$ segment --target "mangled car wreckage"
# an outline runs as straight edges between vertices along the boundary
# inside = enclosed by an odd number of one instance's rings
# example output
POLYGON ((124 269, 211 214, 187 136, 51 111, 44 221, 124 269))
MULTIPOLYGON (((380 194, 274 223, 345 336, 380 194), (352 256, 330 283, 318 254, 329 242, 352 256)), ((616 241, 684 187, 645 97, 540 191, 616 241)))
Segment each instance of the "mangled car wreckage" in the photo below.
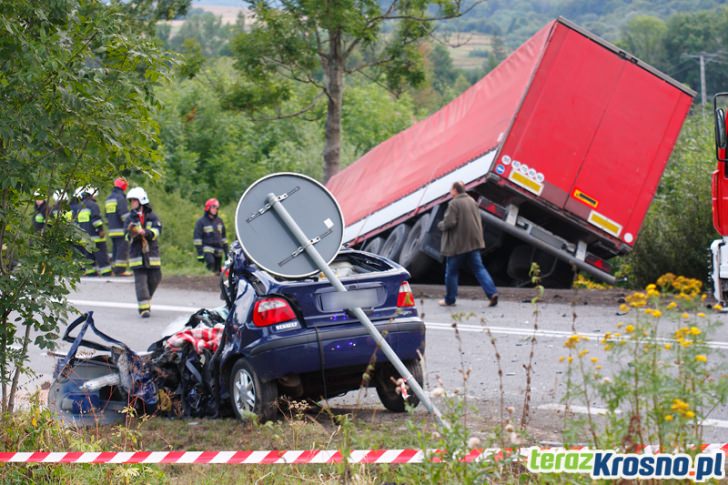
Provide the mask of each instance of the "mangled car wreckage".
POLYGON ((361 251, 341 250, 330 266, 348 289, 346 298, 336 291, 323 275, 297 279, 279 279, 253 265, 236 242, 231 250, 221 289, 225 305, 213 310, 202 309, 191 316, 183 327, 152 344, 146 353, 137 353, 123 343, 97 329, 91 312, 80 317, 67 328, 63 339, 72 344, 67 354, 59 357, 49 395, 49 406, 65 420, 79 424, 122 420, 124 409, 170 416, 214 417, 234 415, 243 420, 255 415, 262 419, 272 419, 278 411, 278 398, 317 401, 363 387, 375 387, 382 404, 391 411, 404 411, 407 404, 417 406, 418 397, 408 394, 406 385, 362 325, 348 310, 353 299, 366 313, 416 379, 422 384, 422 357, 425 345, 425 327, 418 314, 405 269, 388 259, 361 251))

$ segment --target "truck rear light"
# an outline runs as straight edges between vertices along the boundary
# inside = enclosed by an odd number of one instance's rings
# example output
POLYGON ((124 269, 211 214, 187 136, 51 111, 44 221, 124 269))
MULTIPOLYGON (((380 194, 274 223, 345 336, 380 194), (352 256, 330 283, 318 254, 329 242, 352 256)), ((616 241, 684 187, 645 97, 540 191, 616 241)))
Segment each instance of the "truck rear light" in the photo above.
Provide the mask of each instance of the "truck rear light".
POLYGON ((481 196, 478 201, 479 203, 479 207, 496 216, 501 219, 505 219, 507 213, 506 209, 499 205, 491 201, 486 198, 481 196))
POLYGON ((415 307, 415 299, 408 281, 403 281, 400 286, 397 301, 397 307, 415 307))
POLYGON ((600 258, 591 254, 587 254, 585 258, 585 262, 599 269, 608 273, 611 273, 611 266, 607 262, 600 258))
POLYGON ((284 299, 279 297, 273 297, 260 300, 255 303, 253 313, 253 322, 256 327, 265 327, 297 319, 295 313, 288 302, 284 299))

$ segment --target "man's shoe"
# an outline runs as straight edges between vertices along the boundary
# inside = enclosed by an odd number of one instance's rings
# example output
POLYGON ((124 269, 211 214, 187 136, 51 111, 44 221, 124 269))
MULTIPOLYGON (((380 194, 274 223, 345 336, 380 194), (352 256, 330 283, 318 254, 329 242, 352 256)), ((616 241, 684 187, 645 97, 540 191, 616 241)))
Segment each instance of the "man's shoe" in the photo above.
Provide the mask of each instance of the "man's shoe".
POLYGON ((152 313, 148 310, 143 310, 145 311, 140 312, 140 317, 143 318, 150 318, 151 314, 152 313))
POLYGON ((498 303, 498 294, 496 293, 490 298, 489 307, 495 307, 498 303))
POLYGON ((447 303, 446 300, 443 299, 438 301, 438 305, 441 306, 446 307, 453 306, 457 305, 453 302, 454 303, 447 303))

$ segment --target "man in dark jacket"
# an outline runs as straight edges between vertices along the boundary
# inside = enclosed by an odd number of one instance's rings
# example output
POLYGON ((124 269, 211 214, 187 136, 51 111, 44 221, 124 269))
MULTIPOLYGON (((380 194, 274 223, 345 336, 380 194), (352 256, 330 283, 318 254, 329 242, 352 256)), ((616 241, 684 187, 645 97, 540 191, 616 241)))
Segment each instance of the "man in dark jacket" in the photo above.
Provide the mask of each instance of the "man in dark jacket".
POLYGON ((93 254, 89 253, 88 260, 89 261, 86 272, 87 276, 96 275, 105 276, 111 274, 111 266, 109 260, 107 251, 105 233, 100 209, 94 198, 99 191, 93 187, 82 187, 77 190, 77 195, 80 202, 79 209, 76 215, 76 220, 78 224, 93 240, 95 247, 93 254))
POLYGON ((198 261, 205 262, 208 269, 215 273, 220 273, 222 262, 227 253, 228 247, 226 236, 226 230, 223 222, 218 215, 219 203, 217 199, 212 198, 207 200, 205 204, 205 213, 196 222, 193 237, 193 243, 197 251, 197 257, 198 261))
POLYGON ((129 216, 128 206, 125 192, 128 186, 128 182, 125 178, 121 177, 114 180, 114 187, 105 202, 105 212, 108 224, 108 233, 112 243, 112 263, 113 273, 118 276, 128 276, 132 275, 128 272, 128 244, 124 236, 126 223, 129 216))
POLYGON ((443 220, 438 223, 438 227, 442 233, 441 252, 446 258, 445 283, 446 287, 446 297, 438 302, 442 306, 454 306, 457 298, 459 269, 463 262, 467 263, 490 301, 489 306, 495 306, 498 302, 498 293, 492 278, 483 264, 480 252, 485 247, 482 223, 480 212, 476 202, 467 194, 463 183, 455 182, 449 192, 453 198, 448 205, 443 220))
POLYGON ((134 187, 126 194, 131 208, 125 233, 125 237, 129 243, 129 264, 134 273, 136 294, 139 314, 142 318, 149 318, 151 314, 151 299, 161 280, 161 262, 159 248, 159 238, 162 227, 161 222, 152 209, 147 195, 144 189, 140 187, 134 187))

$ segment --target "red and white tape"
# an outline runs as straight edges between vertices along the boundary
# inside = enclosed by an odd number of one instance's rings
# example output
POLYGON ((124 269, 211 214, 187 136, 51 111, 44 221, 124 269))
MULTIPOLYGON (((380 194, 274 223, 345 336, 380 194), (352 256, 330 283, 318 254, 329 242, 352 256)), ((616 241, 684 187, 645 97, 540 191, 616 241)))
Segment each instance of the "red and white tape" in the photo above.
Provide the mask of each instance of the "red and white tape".
MULTIPOLYGON (((449 461, 442 451, 436 450, 426 454, 423 450, 413 449, 390 449, 388 450, 351 450, 347 459, 340 450, 324 450, 212 451, 148 451, 126 452, 0 452, 0 463, 51 463, 132 464, 306 464, 333 464, 345 462, 352 464, 406 464, 449 461)), ((473 462, 493 457, 497 460, 504 457, 502 450, 495 448, 474 449, 458 459, 462 462, 473 462)), ((719 444, 708 444, 701 446, 703 452, 721 450, 728 456, 728 442, 719 444)), ((525 456, 529 449, 523 448, 518 450, 507 450, 507 452, 525 456)), ((642 453, 658 453, 657 447, 647 446, 642 453)), ((543 448, 553 450, 559 450, 564 448, 543 448)), ((570 448, 576 450, 580 448, 570 448)))

